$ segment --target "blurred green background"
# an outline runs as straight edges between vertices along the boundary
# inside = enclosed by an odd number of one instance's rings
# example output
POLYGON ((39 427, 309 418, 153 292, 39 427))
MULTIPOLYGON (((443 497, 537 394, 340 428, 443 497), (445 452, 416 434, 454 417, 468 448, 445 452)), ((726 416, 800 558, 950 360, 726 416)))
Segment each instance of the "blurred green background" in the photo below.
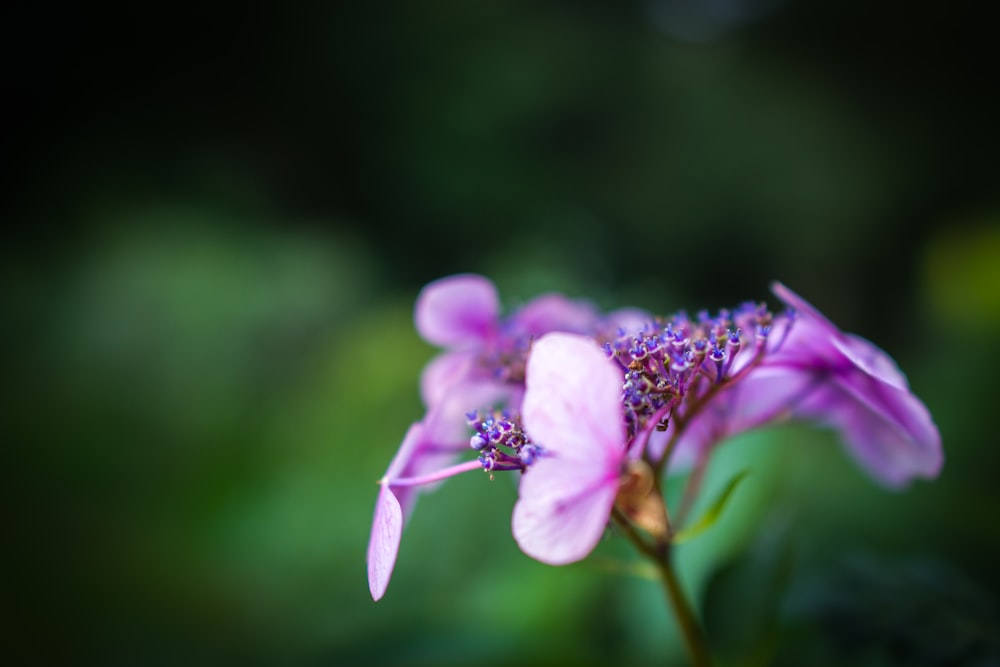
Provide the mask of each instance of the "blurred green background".
POLYGON ((774 278, 792 286, 844 328, 873 340, 894 355, 942 429, 947 461, 941 478, 894 494, 876 486, 844 456, 832 434, 797 427, 750 435, 726 446, 709 472, 709 493, 737 470, 752 469, 718 526, 680 551, 682 568, 723 664, 1000 664, 998 450, 992 419, 1000 360, 1000 217, 996 72, 991 27, 973 3, 929 7, 765 0, 535 3, 475 2, 60 6, 13 3, 0 10, 7 85, 2 263, 7 549, 5 653, 72 663, 349 665, 662 664, 681 655, 659 586, 645 578, 623 539, 608 539, 584 564, 544 567, 519 553, 508 529, 515 485, 463 475, 421 500, 406 533, 389 594, 376 605, 368 595, 364 561, 376 485, 409 423, 419 418, 418 372, 434 352, 412 330, 412 303, 424 282, 459 270, 493 277, 508 308, 553 288, 608 308, 635 304, 662 313, 764 299, 774 278))

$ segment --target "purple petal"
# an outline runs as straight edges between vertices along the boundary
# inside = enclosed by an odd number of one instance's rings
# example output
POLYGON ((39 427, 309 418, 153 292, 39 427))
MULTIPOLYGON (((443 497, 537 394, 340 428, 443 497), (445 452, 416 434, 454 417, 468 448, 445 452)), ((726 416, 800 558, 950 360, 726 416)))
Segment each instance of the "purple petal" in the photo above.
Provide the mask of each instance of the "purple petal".
POLYGON ((575 301, 558 294, 545 294, 534 299, 517 311, 513 318, 515 325, 526 333, 536 336, 555 331, 578 333, 586 333, 592 331, 598 319, 598 313, 592 304, 581 301, 575 301))
POLYGON ((829 331, 833 333, 839 333, 839 329, 813 306, 807 301, 786 286, 779 282, 775 281, 771 286, 772 292, 788 306, 797 311, 804 316, 812 319, 816 321, 829 331))
POLYGON ((856 367, 881 381, 900 389, 908 389, 908 383, 904 375, 891 357, 868 340, 851 334, 845 334, 834 339, 834 344, 841 353, 856 367))
MULTIPOLYGON (((456 453, 441 452, 439 448, 435 447, 428 438, 426 429, 422 421, 411 425, 399 449, 388 467, 384 479, 390 483, 397 478, 423 474, 438 467, 445 467, 456 453)), ((412 511, 418 491, 417 487, 405 487, 394 490, 394 498, 402 509, 404 516, 408 516, 412 511)))
POLYGON ((570 334, 554 333, 543 336, 535 343, 528 361, 526 377, 527 388, 523 406, 525 430, 549 453, 523 474, 512 521, 514 537, 523 551, 537 560, 551 564, 564 564, 584 558, 599 540, 608 521, 615 498, 622 464, 625 432, 621 399, 622 375, 592 340, 570 334))
POLYGON ((423 370, 420 381, 421 389, 421 396, 425 406, 433 406, 442 400, 450 389, 472 372, 476 355, 472 352, 446 352, 437 356, 427 363, 423 370))
POLYGON ((859 373, 855 377, 842 379, 836 384, 851 400, 844 400, 828 419, 841 430, 849 450, 873 476, 892 487, 903 486, 915 477, 931 478, 938 475, 943 464, 940 435, 925 405, 908 391, 859 373))
POLYGON ((437 280, 424 287, 417 299, 415 309, 415 322, 417 330, 426 341, 444 347, 472 347, 482 343, 494 334, 499 315, 499 298, 494 284, 484 277, 472 274, 462 274, 437 280))
POLYGON ((383 483, 378 496, 367 554, 368 581, 372 598, 377 601, 384 595, 393 571, 400 543, 403 523, 400 504, 388 485, 383 483))
POLYGON ((786 344, 768 363, 794 368, 825 381, 824 387, 803 400, 794 408, 795 416, 830 425, 839 430, 850 453, 876 479, 891 487, 902 486, 915 477, 933 477, 939 474, 943 462, 940 435, 925 405, 908 390, 907 380, 890 356, 868 340, 854 335, 842 333, 813 307, 783 285, 777 283, 772 287, 776 295, 801 313, 786 344))
POLYGON ((787 342, 789 350, 782 349, 783 354, 802 355, 807 349, 818 363, 827 367, 839 367, 838 359, 845 359, 844 367, 856 367, 886 383, 905 390, 908 386, 907 380, 891 357, 873 343, 856 335, 843 333, 814 307, 782 284, 774 282, 772 289, 786 304, 799 312, 800 316, 794 326, 787 342))
POLYGON ((390 480, 403 476, 404 471, 411 463, 417 451, 422 447, 424 438, 424 428, 422 423, 416 422, 410 426, 396 454, 391 461, 386 471, 385 478, 390 480))
MULTIPOLYGON (((798 317, 791 320, 783 315, 777 316, 769 339, 767 364, 774 366, 786 365, 801 368, 821 368, 828 369, 843 365, 844 356, 837 348, 836 340, 840 336, 840 332, 827 326, 822 321, 800 313, 798 317), (780 348, 774 349, 780 342, 780 348)), ((751 359, 753 355, 746 355, 746 360, 751 359)))
MULTIPOLYGON (((684 469, 709 453, 711 449, 725 439, 790 418, 797 402, 811 393, 819 382, 810 374, 784 368, 760 366, 738 383, 714 397, 696 416, 686 423, 671 462, 671 469, 684 469)), ((661 455, 667 439, 673 432, 676 420, 664 434, 654 434, 649 446, 651 454, 656 458, 661 455)))
POLYGON ((449 445, 460 443, 460 450, 468 447, 469 428, 467 424, 466 414, 473 410, 508 407, 516 412, 519 407, 519 401, 522 391, 520 387, 485 377, 470 377, 460 381, 441 394, 425 416, 424 422, 428 438, 439 444, 449 445))

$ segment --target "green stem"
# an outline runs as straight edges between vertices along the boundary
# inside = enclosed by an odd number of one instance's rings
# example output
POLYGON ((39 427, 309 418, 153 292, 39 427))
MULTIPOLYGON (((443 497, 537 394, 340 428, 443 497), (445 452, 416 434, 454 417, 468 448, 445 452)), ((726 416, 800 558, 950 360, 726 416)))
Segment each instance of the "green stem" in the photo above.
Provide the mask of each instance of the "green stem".
POLYGON ((662 550, 662 554, 656 561, 667 595, 676 617, 693 667, 710 667, 711 659, 707 649, 704 635, 692 609, 681 588, 672 564, 669 548, 662 550))
POLYGON ((711 667, 711 659, 707 649, 705 638, 695 614, 681 588, 672 565, 670 545, 665 542, 651 543, 643 537, 625 515, 615 508, 612 515, 623 531, 640 552, 654 561, 663 581, 668 600, 678 623, 691 663, 693 667, 711 667))

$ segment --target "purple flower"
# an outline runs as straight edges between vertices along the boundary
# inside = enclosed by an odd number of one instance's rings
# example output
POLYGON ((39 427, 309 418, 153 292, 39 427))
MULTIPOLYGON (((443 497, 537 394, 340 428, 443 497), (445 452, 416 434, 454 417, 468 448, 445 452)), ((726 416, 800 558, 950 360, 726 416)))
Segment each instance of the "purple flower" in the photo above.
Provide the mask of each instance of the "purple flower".
POLYGON ((801 298, 777 282, 772 290, 790 309, 776 317, 761 304, 745 303, 734 309, 654 319, 641 310, 625 309, 600 317, 592 306, 553 294, 542 295, 502 318, 495 286, 485 277, 468 274, 438 280, 423 289, 414 308, 417 329, 428 342, 445 348, 424 370, 420 387, 428 413, 411 427, 380 483, 367 559, 371 595, 377 600, 385 593, 398 553, 404 524, 421 489, 432 488, 449 476, 481 468, 493 475, 506 471, 522 475, 512 519, 513 536, 526 555, 556 566, 585 558, 601 538, 616 503, 628 519, 659 539, 666 537, 666 519, 652 475, 670 465, 705 462, 718 442, 740 433, 789 418, 827 425, 839 430, 851 454, 880 482, 896 488, 916 477, 935 477, 942 467, 941 439, 924 404, 910 392, 906 379, 889 356, 868 341, 841 331, 801 298), (455 459, 472 448, 479 458, 455 465, 455 459))
POLYGON ((891 357, 872 343, 855 335, 843 333, 806 301, 780 283, 774 283, 771 290, 798 315, 785 344, 766 363, 775 370, 784 369, 789 376, 808 379, 815 386, 791 407, 791 417, 827 424, 840 432, 851 454, 875 478, 889 487, 901 487, 916 477, 933 478, 939 474, 943 461, 940 435, 926 407, 909 389, 908 382, 891 357))
POLYGON ((514 537, 524 553, 542 562, 557 565, 578 561, 589 554, 603 534, 614 504, 625 459, 625 426, 622 399, 622 374, 593 341, 572 334, 550 333, 534 343, 527 367, 527 386, 523 406, 525 430, 548 453, 523 474, 519 489, 519 499, 514 509, 512 523, 514 537))

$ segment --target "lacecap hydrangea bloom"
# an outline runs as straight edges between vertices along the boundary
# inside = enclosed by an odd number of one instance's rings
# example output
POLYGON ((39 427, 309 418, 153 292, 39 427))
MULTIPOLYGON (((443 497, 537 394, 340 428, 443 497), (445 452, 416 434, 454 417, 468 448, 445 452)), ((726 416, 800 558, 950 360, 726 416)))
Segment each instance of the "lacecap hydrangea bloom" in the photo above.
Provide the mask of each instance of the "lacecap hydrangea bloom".
POLYGON ((519 491, 512 517, 512 533, 524 554, 553 566, 577 561, 589 555, 612 520, 620 524, 646 554, 665 565, 677 527, 670 525, 660 486, 669 466, 703 466, 721 441, 748 430, 790 419, 836 428, 851 455, 880 483, 900 488, 915 477, 936 477, 943 462, 940 437, 924 404, 910 392, 905 378, 888 355, 864 339, 844 333, 788 288, 776 283, 772 290, 787 308, 775 315, 760 303, 745 303, 731 310, 658 317, 633 308, 602 314, 590 304, 551 294, 542 296, 502 318, 495 286, 483 276, 461 275, 432 282, 418 297, 415 314, 417 330, 427 341, 445 348, 424 370, 420 385, 427 412, 409 431, 381 481, 368 553, 368 580, 374 600, 384 596, 397 555, 404 522, 419 492, 459 473, 482 470, 491 478, 504 472, 519 475, 519 491))

